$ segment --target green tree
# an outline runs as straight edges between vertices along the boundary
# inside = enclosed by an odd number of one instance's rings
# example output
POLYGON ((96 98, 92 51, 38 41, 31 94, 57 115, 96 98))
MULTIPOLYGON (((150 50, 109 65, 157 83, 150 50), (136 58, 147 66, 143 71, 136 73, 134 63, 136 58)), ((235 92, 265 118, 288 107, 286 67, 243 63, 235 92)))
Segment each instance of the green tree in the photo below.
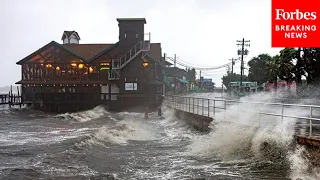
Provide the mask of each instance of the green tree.
POLYGON ((279 68, 278 76, 281 80, 285 80, 289 86, 290 89, 290 82, 294 80, 295 78, 294 73, 295 75, 295 67, 294 62, 297 62, 297 57, 298 51, 294 48, 285 48, 280 51, 279 60, 278 58, 279 68))
POLYGON ((302 53, 303 51, 302 60, 302 68, 305 73, 303 74, 306 78, 307 82, 307 84, 319 84, 320 78, 320 49, 318 48, 303 48, 302 53))
MULTIPOLYGON (((239 74, 234 73, 232 74, 231 73, 227 74, 228 75, 222 77, 222 83, 223 83, 225 87, 229 88, 229 83, 232 82, 240 81, 241 77, 241 75, 239 74)), ((243 81, 247 81, 248 79, 249 78, 245 75, 243 75, 243 81)))
POLYGON ((277 89, 277 83, 280 67, 280 56, 278 55, 274 56, 273 55, 272 59, 267 62, 266 69, 266 76, 270 77, 269 79, 270 81, 274 82, 274 88, 277 89))
POLYGON ((264 83, 270 79, 267 75, 268 75, 266 67, 268 63, 268 62, 272 60, 272 57, 268 54, 261 54, 256 57, 253 57, 248 63, 249 68, 249 72, 248 77, 249 81, 254 81, 258 83, 258 85, 260 85, 264 83))

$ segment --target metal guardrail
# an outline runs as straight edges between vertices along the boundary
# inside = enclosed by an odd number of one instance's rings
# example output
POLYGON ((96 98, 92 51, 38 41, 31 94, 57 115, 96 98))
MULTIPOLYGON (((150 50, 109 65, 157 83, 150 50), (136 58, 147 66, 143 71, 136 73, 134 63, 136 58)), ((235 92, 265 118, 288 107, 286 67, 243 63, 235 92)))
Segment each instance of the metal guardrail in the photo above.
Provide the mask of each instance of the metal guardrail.
POLYGON ((248 113, 248 112, 252 113, 252 111, 240 110, 240 104, 250 104, 255 106, 256 110, 255 114, 259 114, 259 122, 260 120, 260 115, 272 116, 281 117, 281 121, 285 118, 289 118, 309 120, 309 136, 312 136, 312 129, 313 121, 319 121, 320 123, 320 118, 314 117, 313 113, 315 109, 320 109, 320 106, 314 105, 289 104, 276 103, 260 102, 242 101, 236 100, 232 100, 217 98, 213 99, 192 97, 187 97, 172 95, 170 96, 165 96, 165 105, 169 107, 191 113, 204 116, 210 117, 214 117, 218 111, 222 112, 227 110, 227 105, 237 105, 237 111, 240 112, 248 113), (289 107, 298 108, 308 108, 309 111, 308 116, 300 116, 285 114, 285 109, 289 107), (264 112, 262 109, 263 106, 269 106, 277 107, 275 106, 281 107, 281 113, 264 112))

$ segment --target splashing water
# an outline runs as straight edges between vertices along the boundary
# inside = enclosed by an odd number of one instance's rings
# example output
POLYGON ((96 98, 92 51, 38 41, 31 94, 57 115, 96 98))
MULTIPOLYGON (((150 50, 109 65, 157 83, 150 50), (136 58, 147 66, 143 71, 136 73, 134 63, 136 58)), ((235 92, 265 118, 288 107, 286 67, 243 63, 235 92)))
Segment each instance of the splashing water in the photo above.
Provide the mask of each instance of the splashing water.
MULTIPOLYGON (((238 113, 236 105, 229 106, 227 111, 217 113, 211 127, 212 131, 206 134, 195 131, 183 121, 177 119, 174 115, 174 111, 163 107, 163 119, 151 113, 148 120, 144 120, 144 114, 124 112, 115 114, 107 112, 100 106, 88 111, 58 115, 54 118, 62 118, 62 121, 49 119, 45 117, 37 119, 12 119, 3 121, 6 125, 2 132, 16 132, 14 136, 9 136, 5 133, 0 134, 8 140, 0 150, 0 162, 5 165, 0 167, 0 178, 13 168, 24 168, 33 170, 39 173, 32 176, 59 178, 88 179, 92 177, 103 178, 105 174, 116 174, 121 179, 195 179, 199 178, 218 179, 274 179, 279 178, 303 179, 307 180, 319 179, 319 169, 308 160, 309 152, 300 146, 294 146, 295 119, 267 117, 257 115, 258 110, 274 112, 280 109, 266 106, 259 108, 244 103, 241 108, 251 111, 247 113, 238 113), (23 135, 29 139, 28 143, 18 143, 17 139, 22 139, 23 135)), ((254 96, 243 98, 244 101, 255 101, 274 102, 274 95, 258 94, 254 96)), ((304 113, 290 108, 289 113, 305 115, 304 113)), ((19 175, 25 175, 29 172, 15 172, 19 175)))
MULTIPOLYGON (((229 161, 241 160, 241 162, 245 161, 246 164, 257 168, 268 164, 272 168, 290 168, 290 178, 295 179, 302 179, 309 180, 314 179, 319 179, 320 175, 319 168, 311 167, 305 155, 303 158, 302 154, 307 152, 304 148, 294 146, 294 137, 295 131, 294 126, 297 120, 290 118, 285 118, 269 117, 258 117, 257 112, 257 107, 247 104, 241 104, 241 109, 251 110, 248 112, 239 114, 237 105, 233 105, 224 112, 220 112, 216 114, 214 120, 210 126, 212 130, 209 134, 200 136, 194 136, 192 144, 189 145, 189 155, 197 156, 201 158, 208 159, 217 157, 229 161)), ((275 94, 261 94, 263 93, 240 99, 244 101, 274 102, 275 94)), ((292 108, 287 110, 287 113, 298 116, 307 114, 292 108)), ((266 106, 258 110, 263 111, 275 112, 280 110, 273 107, 266 106)), ((284 96, 279 91, 277 98, 284 96)))
POLYGON ((103 106, 98 106, 93 109, 85 111, 73 113, 66 113, 57 115, 53 118, 60 118, 70 120, 74 120, 78 122, 85 122, 102 117, 110 113, 108 112, 107 112, 103 106))
MULTIPOLYGON (((126 118, 122 120, 118 119, 116 124, 112 126, 105 125, 98 130, 97 132, 90 136, 78 145, 79 146, 97 144, 104 146, 107 144, 112 144, 125 145, 127 144, 129 140, 142 141, 154 140, 155 138, 155 134, 151 131, 150 130, 151 128, 146 124, 144 122, 141 118, 135 118, 135 116, 131 116, 131 118, 126 118)), ((122 115, 126 116, 126 117, 130 116, 126 113, 121 113, 116 115, 118 117, 122 115)), ((139 116, 142 115, 137 113, 136 116, 139 116)))

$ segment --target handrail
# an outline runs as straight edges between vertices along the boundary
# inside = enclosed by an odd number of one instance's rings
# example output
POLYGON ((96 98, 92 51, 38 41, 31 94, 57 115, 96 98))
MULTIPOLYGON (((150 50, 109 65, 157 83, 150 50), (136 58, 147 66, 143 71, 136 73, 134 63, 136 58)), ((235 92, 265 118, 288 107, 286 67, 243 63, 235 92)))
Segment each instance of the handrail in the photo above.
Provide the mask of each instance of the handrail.
MULTIPOLYGON (((200 99, 206 99, 210 100, 230 102, 243 103, 256 104, 273 105, 279 105, 290 106, 305 107, 309 107, 320 108, 320 105, 309 105, 297 104, 293 104, 277 103, 263 102, 259 102, 255 101, 257 102, 245 101, 234 100, 226 99, 215 99, 216 98, 221 98, 219 97, 215 97, 213 100, 212 98, 193 97, 191 97, 189 98, 200 99)), ((172 96, 176 97, 180 97, 182 96, 176 95, 169 95, 172 96)), ((186 96, 188 98, 190 97, 188 97, 186 96)))
MULTIPOLYGON (((289 104, 278 103, 258 102, 241 101, 237 100, 217 99, 202 98, 196 97, 191 97, 172 95, 167 95, 164 102, 165 102, 167 106, 176 109, 180 110, 199 115, 210 117, 210 112, 213 112, 213 118, 216 113, 216 109, 221 109, 225 111, 227 110, 227 103, 232 102, 239 106, 241 104, 246 104, 258 105, 258 112, 254 113, 259 115, 258 121, 259 119, 259 125, 261 116, 260 115, 264 115, 281 117, 282 121, 284 117, 289 118, 302 119, 309 120, 309 136, 312 136, 312 121, 320 121, 320 118, 313 117, 313 110, 320 107, 320 106, 316 105, 289 104), (287 115, 284 113, 285 107, 292 107, 309 108, 309 116, 304 117, 300 116, 291 115, 287 115), (281 114, 265 112, 261 111, 261 105, 281 106, 281 114), (217 106, 216 102, 222 102, 224 106, 217 106), (169 102, 168 99, 172 99, 169 102), (211 102, 209 101, 213 102, 213 107, 211 102), (207 111, 207 113, 204 112, 207 111)), ((249 112, 247 111, 241 110, 237 107, 237 112, 249 112)))
POLYGON ((141 52, 145 51, 149 51, 150 49, 150 42, 148 41, 140 41, 131 48, 124 54, 118 59, 118 66, 114 66, 114 69, 121 69, 123 67, 139 54, 141 52))

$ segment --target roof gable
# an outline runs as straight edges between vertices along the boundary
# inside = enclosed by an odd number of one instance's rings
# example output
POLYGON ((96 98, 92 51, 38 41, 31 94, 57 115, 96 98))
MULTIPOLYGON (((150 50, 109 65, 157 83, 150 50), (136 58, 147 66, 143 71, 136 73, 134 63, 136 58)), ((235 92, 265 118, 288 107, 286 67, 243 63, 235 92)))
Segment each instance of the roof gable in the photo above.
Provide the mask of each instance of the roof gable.
POLYGON ((83 61, 85 61, 85 59, 76 53, 72 51, 58 43, 54 41, 51 41, 51 42, 42 47, 29 55, 26 57, 17 62, 16 64, 21 64, 27 61, 33 57, 44 51, 48 48, 54 46, 55 46, 64 50, 73 55, 77 58, 83 61))
POLYGON ((112 49, 118 45, 118 43, 112 44, 60 44, 54 41, 51 41, 51 42, 42 47, 16 63, 17 64, 22 64, 22 63, 27 61, 38 54, 44 51, 51 46, 55 46, 60 48, 75 56, 76 57, 81 60, 88 63, 92 61, 96 58, 107 52, 112 49))
POLYGON ((26 61, 34 56, 36 56, 38 53, 43 51, 51 45, 55 44, 54 43, 54 41, 51 41, 51 42, 40 48, 32 53, 26 57, 17 62, 16 64, 20 64, 26 61))
POLYGON ((67 48, 85 59, 86 59, 86 61, 96 55, 100 52, 113 45, 114 44, 63 44, 61 45, 67 48))

